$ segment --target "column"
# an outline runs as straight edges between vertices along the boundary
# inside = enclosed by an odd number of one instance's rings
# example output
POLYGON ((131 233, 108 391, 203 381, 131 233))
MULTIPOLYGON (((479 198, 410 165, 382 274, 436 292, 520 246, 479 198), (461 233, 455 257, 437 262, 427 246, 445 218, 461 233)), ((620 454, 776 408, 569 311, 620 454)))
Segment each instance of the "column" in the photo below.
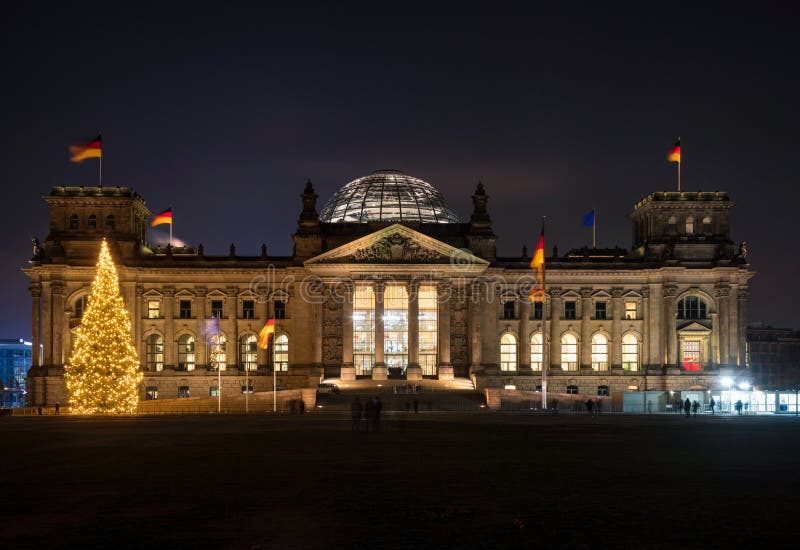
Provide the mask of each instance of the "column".
MULTIPOLYGON (((341 288, 342 304, 342 363, 340 377, 341 379, 350 381, 355 380, 355 371, 353 353, 353 293, 354 289, 352 283, 343 283, 341 288)), ((328 297, 331 299, 339 298, 339 293, 333 293, 328 297)))
POLYGON ((196 368, 202 366, 206 368, 210 367, 210 362, 207 353, 207 343, 210 335, 206 334, 205 322, 207 314, 207 287, 195 287, 195 293, 197 300, 196 314, 198 318, 198 337, 195 343, 195 352, 196 368))
POLYGON ((719 335, 720 357, 720 364, 724 366, 729 366, 730 362, 729 305, 728 301, 729 289, 726 285, 717 285, 714 289, 717 303, 719 326, 712 327, 712 330, 718 331, 719 335))
POLYGON ((648 320, 645 326, 647 332, 645 337, 649 345, 650 365, 661 366, 666 365, 666 357, 664 347, 665 322, 663 312, 663 285, 660 283, 654 283, 649 285, 648 314, 648 320))
MULTIPOLYGON (((651 315, 650 308, 650 289, 646 287, 641 288, 642 300, 642 308, 641 325, 642 329, 641 336, 643 340, 640 343, 640 352, 641 354, 640 363, 645 370, 651 365, 656 362, 650 348, 650 341, 653 336, 649 328, 651 315)), ((621 342, 622 334, 620 334, 620 341, 619 345, 620 351, 620 362, 621 360, 621 342)))
POLYGON ((437 372, 439 380, 454 380, 454 373, 451 361, 451 338, 450 334, 451 318, 450 300, 452 291, 452 287, 450 282, 440 282, 437 287, 437 310, 438 332, 437 336, 438 350, 438 361, 437 372))
POLYGON ((740 366, 739 356, 738 335, 739 330, 738 313, 738 301, 736 295, 736 284, 729 288, 729 296, 727 296, 729 317, 728 323, 729 353, 729 361, 731 365, 740 366))
POLYGON ((323 302, 324 296, 322 292, 322 284, 319 280, 309 283, 309 295, 312 301, 312 316, 314 328, 312 344, 312 366, 318 368, 322 368, 323 364, 323 302))
POLYGON ((132 318, 135 347, 139 358, 140 366, 144 364, 146 351, 143 344, 142 337, 142 314, 143 296, 144 288, 140 285, 136 285, 135 291, 133 320, 132 318))
POLYGON ((561 372, 561 350, 559 318, 562 310, 561 299, 561 288, 557 287, 549 288, 550 302, 550 340, 547 357, 547 360, 550 366, 548 372, 555 371, 555 373, 561 372))
POLYGON ((678 366, 677 331, 676 324, 677 309, 674 301, 678 291, 677 285, 665 285, 663 291, 664 296, 663 313, 666 322, 667 362, 668 367, 674 368, 678 366))
POLYGON ((481 327, 481 297, 483 285, 480 281, 474 281, 469 288, 469 322, 471 367, 470 372, 482 370, 481 327))
MULTIPOLYGON (((258 285, 256 297, 256 300, 259 305, 257 315, 258 323, 257 327, 259 332, 266 323, 269 317, 269 303, 267 290, 260 285, 258 285)), ((259 369, 266 368, 268 364, 267 350, 257 346, 257 364, 259 369)))
POLYGON ((372 380, 385 380, 389 377, 384 357, 384 322, 383 318, 384 314, 384 294, 385 284, 382 282, 376 282, 373 287, 375 299, 375 362, 373 367, 372 380))
MULTIPOLYGON (((611 340, 609 344, 611 348, 610 359, 610 368, 621 367, 622 313, 622 300, 623 288, 619 287, 611 288, 612 299, 611 310, 612 319, 611 330, 611 340)), ((640 346, 640 350, 643 350, 643 342, 640 346)), ((641 309, 644 313, 644 308, 641 309)), ((645 364, 642 359, 642 364, 645 364)))
POLYGON ((228 297, 226 302, 227 312, 228 338, 226 344, 226 364, 228 368, 232 367, 238 370, 238 299, 239 290, 238 287, 230 286, 226 288, 228 297))
POLYGON ((409 298, 408 307, 408 355, 407 380, 422 380, 422 370, 419 364, 419 317, 418 298, 419 282, 413 281, 407 285, 407 290, 409 298))
POLYGON ((51 282, 42 282, 41 303, 42 333, 41 338, 43 349, 43 365, 52 365, 52 305, 51 282))
POLYGON ((58 366, 63 366, 62 343, 63 320, 65 311, 65 284, 60 281, 52 282, 51 288, 53 296, 52 299, 53 306, 52 317, 52 325, 53 351, 52 364, 58 366))
POLYGON ((32 303, 31 315, 32 355, 32 366, 36 367, 42 365, 41 343, 40 330, 40 320, 41 298, 42 285, 39 283, 32 283, 29 287, 29 291, 31 295, 32 303))
POLYGON ((175 369, 177 366, 177 342, 175 338, 174 321, 174 300, 175 288, 172 286, 165 286, 162 290, 163 294, 164 310, 164 329, 165 363, 164 367, 175 369))
POLYGON ((580 355, 578 363, 581 369, 587 369, 591 370, 592 361, 591 360, 591 343, 592 332, 591 330, 592 288, 585 287, 580 289, 581 299, 581 330, 580 355))
POLYGON ((531 373, 530 356, 530 306, 531 304, 529 296, 524 296, 519 299, 519 340, 520 344, 519 347, 520 353, 519 362, 519 372, 527 374, 531 373))
POLYGON ((739 367, 747 367, 746 347, 747 337, 747 303, 749 291, 746 286, 740 285, 737 290, 737 301, 738 337, 737 341, 739 353, 739 367))

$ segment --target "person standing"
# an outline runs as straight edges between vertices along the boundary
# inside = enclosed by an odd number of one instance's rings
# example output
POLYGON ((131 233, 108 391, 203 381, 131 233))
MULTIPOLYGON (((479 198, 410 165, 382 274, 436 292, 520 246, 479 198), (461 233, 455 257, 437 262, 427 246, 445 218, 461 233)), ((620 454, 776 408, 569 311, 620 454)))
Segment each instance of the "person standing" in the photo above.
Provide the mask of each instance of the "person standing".
POLYGON ((589 416, 593 416, 593 403, 591 399, 588 399, 586 402, 586 406, 587 412, 589 416))
POLYGON ((684 402, 683 407, 685 414, 687 418, 690 416, 691 407, 691 403, 688 397, 684 402))
POLYGON ((360 423, 362 418, 363 412, 363 408, 360 400, 357 395, 353 401, 352 400, 351 407, 352 431, 356 432, 360 432, 360 423))
POLYGON ((694 416, 695 416, 696 418, 699 407, 699 405, 698 401, 694 400, 692 404, 692 411, 694 416))
POLYGON ((712 414, 713 416, 715 413, 715 407, 716 403, 713 397, 712 397, 709 404, 710 404, 710 406, 712 414))
POLYGON ((55 407, 55 414, 58 415, 59 415, 60 411, 60 403, 58 402, 56 402, 55 407))

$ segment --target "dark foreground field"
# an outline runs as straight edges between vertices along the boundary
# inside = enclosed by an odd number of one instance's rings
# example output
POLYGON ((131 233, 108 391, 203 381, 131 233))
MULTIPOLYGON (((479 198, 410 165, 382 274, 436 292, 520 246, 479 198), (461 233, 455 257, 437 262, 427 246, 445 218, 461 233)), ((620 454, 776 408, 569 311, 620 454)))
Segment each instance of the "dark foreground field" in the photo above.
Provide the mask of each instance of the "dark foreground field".
POLYGON ((86 547, 363 548, 768 548, 796 547, 800 532, 800 421, 794 418, 752 417, 686 419, 675 416, 534 417, 487 414, 410 417, 405 432, 351 433, 348 419, 328 416, 278 417, 155 417, 104 419, 29 417, 0 418, 1 466, 0 548, 86 547))

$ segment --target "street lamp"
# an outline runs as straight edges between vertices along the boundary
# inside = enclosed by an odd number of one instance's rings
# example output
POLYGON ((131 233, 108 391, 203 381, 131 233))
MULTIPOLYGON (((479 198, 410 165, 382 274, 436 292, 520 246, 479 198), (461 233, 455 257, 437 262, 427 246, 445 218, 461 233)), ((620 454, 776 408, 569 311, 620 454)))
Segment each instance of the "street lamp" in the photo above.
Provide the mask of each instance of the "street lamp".
POLYGON ((732 387, 734 380, 730 377, 724 377, 720 380, 723 386, 727 385, 729 394, 728 393, 729 414, 733 413, 732 412, 732 387))

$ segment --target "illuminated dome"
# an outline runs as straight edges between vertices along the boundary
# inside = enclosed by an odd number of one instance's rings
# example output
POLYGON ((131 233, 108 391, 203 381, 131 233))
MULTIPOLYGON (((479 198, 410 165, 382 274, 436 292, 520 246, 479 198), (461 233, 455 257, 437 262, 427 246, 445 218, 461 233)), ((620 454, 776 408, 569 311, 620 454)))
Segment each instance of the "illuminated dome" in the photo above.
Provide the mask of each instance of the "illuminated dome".
POLYGON ((427 182, 395 170, 379 170, 369 175, 351 181, 334 194, 324 207, 319 218, 325 223, 365 223, 375 221, 440 223, 460 223, 459 217, 447 205, 442 194, 427 182))

